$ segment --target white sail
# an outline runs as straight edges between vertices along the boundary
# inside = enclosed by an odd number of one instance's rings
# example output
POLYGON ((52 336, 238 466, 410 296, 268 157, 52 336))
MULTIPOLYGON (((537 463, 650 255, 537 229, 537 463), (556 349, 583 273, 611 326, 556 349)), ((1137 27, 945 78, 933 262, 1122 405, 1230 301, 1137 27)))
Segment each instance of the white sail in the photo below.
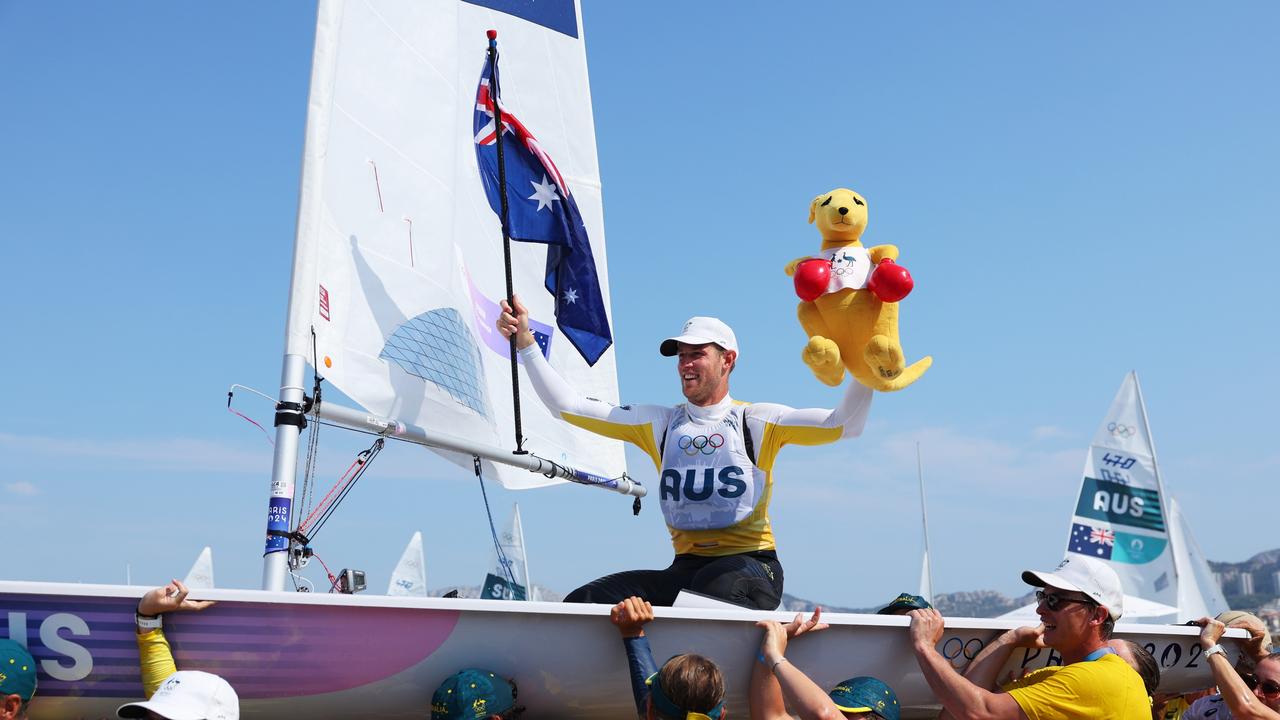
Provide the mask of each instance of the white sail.
POLYGON ((1159 479, 1154 450, 1135 373, 1129 373, 1117 394, 1088 451, 1080 494, 1074 513, 1068 543, 1068 551, 1108 561, 1119 576, 1126 594, 1174 607, 1178 600, 1178 577, 1169 540, 1169 517, 1159 479))
POLYGON ((183 582, 190 589, 208 589, 215 588, 211 547, 205 546, 189 570, 183 582))
POLYGON ((514 505, 512 514, 505 528, 498 536, 498 547, 493 551, 491 564, 482 588, 481 597, 488 599, 523 600, 534 600, 529 573, 521 519, 518 505, 514 505))
POLYGON ((1200 549, 1175 497, 1170 497, 1170 526, 1175 562, 1179 572, 1178 597, 1179 619, 1183 621, 1196 619, 1206 616, 1213 616, 1230 609, 1203 553, 1200 549))
POLYGON ((919 592, 920 596, 932 604, 933 602, 933 594, 928 552, 926 548, 923 556, 919 592))
POLYGON ((408 596, 427 597, 427 591, 424 556, 421 531, 416 531, 411 538, 391 576, 388 587, 387 595, 394 596, 408 596))
POLYGON ((917 458, 921 505, 923 546, 921 574, 919 588, 919 595, 932 604, 933 598, 932 580, 929 549, 929 537, 927 515, 927 506, 920 445, 917 441, 917 458))
MULTIPOLYGON (((510 9, 526 18, 486 8, 486 0, 321 0, 313 66, 287 336, 287 354, 311 359, 323 377, 371 413, 473 441, 514 448, 511 376, 507 350, 493 326, 496 303, 505 293, 500 221, 487 202, 476 158, 472 124, 490 27, 498 31, 504 106, 535 134, 571 189, 588 235, 606 309, 609 303, 600 183, 580 12, 574 2, 510 9)), ((549 340, 549 360, 580 393, 612 402, 617 400, 614 354, 608 351, 591 367, 556 327, 552 298, 544 288, 547 246, 512 242, 514 286, 549 340)), ((601 476, 616 477, 625 470, 621 446, 552 418, 522 377, 520 394, 527 451, 601 476)), ((563 481, 486 462, 485 475, 515 489, 563 481)), ((470 458, 443 453, 470 468, 470 458)))

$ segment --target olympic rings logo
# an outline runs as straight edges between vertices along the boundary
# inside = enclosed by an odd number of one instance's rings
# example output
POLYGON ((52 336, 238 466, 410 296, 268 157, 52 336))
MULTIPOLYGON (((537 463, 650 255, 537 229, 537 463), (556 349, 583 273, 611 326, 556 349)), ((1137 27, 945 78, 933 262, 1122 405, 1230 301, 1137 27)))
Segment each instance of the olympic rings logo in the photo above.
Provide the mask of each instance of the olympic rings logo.
POLYGON ((1111 422, 1107 425, 1107 429, 1113 436, 1117 436, 1125 438, 1129 438, 1136 434, 1136 427, 1111 422))
POLYGON ((709 436, 701 435, 694 437, 684 435, 679 438, 678 446, 686 455, 693 456, 698 454, 711 455, 719 448, 724 445, 724 436, 718 433, 709 436))

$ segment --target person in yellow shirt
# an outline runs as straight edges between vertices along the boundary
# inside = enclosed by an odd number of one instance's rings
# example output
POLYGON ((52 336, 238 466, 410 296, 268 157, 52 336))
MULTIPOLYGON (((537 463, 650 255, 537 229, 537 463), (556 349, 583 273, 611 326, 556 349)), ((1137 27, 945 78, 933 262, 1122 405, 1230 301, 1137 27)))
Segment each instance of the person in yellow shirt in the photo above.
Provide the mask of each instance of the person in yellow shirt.
POLYGON ((945 710, 939 719, 970 720, 1150 720, 1152 707, 1141 677, 1107 645, 1115 622, 1123 615, 1123 595, 1119 579, 1108 565, 1088 557, 1071 554, 1052 572, 1025 571, 1022 580, 1042 589, 1036 592, 1042 628, 1023 627, 999 637, 975 659, 963 676, 935 648, 944 631, 944 620, 935 610, 917 610, 910 612, 913 649, 924 676, 945 710), (1063 667, 1054 673, 1043 673, 999 693, 993 690, 996 675, 1015 647, 1051 647, 1063 658, 1063 667))
POLYGON ((650 457, 659 476, 658 498, 676 552, 672 564, 664 570, 638 570, 612 574, 570 592, 565 601, 615 604, 635 595, 659 606, 669 606, 684 589, 750 608, 771 610, 779 606, 784 578, 767 512, 774 482, 772 470, 778 453, 787 444, 818 445, 862 434, 873 391, 853 381, 837 409, 794 409, 780 404, 739 402, 729 396, 729 377, 740 357, 735 333, 723 322, 711 317, 692 317, 677 336, 665 339, 659 346, 661 355, 676 358, 681 390, 687 402, 672 407, 653 405, 614 405, 577 394, 547 363, 529 328, 528 311, 516 297, 514 310, 505 302, 496 326, 505 337, 515 336, 520 359, 539 398, 553 414, 578 427, 635 445, 650 457))
POLYGON ((163 615, 171 611, 200 610, 212 605, 211 601, 187 600, 188 590, 183 583, 175 579, 165 586, 151 590, 140 599, 136 615, 136 638, 139 650, 144 690, 148 701, 123 704, 117 711, 117 718, 199 719, 207 720, 239 720, 239 701, 236 692, 225 679, 207 672, 177 669, 169 644, 162 631, 163 615))

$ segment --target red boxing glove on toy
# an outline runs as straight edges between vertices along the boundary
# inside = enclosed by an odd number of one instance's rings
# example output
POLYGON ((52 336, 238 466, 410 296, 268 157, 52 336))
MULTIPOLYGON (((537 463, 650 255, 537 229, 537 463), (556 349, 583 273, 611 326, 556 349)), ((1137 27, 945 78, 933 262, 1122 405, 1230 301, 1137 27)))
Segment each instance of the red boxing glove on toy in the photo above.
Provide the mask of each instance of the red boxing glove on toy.
POLYGON ((830 273, 830 265, 828 260, 821 258, 812 258, 803 261, 796 267, 793 278, 796 293, 800 299, 806 302, 811 302, 825 293, 829 285, 830 273))
MULTIPOLYGON (((884 257, 873 271, 867 283, 867 287, 881 302, 897 302, 903 299, 912 291, 914 284, 910 274, 905 267, 896 264, 892 259, 884 257)), ((796 286, 799 287, 799 279, 796 286)))

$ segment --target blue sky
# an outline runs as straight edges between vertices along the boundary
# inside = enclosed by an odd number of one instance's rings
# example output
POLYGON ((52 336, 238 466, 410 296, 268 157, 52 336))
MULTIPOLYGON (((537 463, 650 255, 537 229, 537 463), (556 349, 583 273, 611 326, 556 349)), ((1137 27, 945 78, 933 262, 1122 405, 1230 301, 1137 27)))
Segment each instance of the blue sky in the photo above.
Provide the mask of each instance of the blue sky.
MULTIPOLYGON (((818 234, 804 222, 810 198, 835 186, 854 187, 869 199, 868 243, 897 243, 918 287, 902 306, 902 337, 909 359, 931 353, 936 364, 913 388, 876 398, 865 437, 830 447, 787 449, 779 465, 772 514, 791 593, 843 605, 870 605, 917 584, 920 548, 914 443, 921 442, 929 491, 936 590, 1018 589, 1017 570, 1056 563, 1064 548, 1086 446, 1126 371, 1139 370, 1164 473, 1210 558, 1235 561, 1275 545, 1273 495, 1280 463, 1272 416, 1280 391, 1275 377, 1280 143, 1275 3, 980 4, 736 3, 586 3, 583 9, 599 146, 621 394, 629 402, 679 401, 675 370, 654 346, 692 314, 717 314, 736 328, 742 347, 735 397, 829 407, 839 394, 815 382, 798 359, 804 341, 784 263, 817 248, 818 234)), ((0 500, 10 541, 0 578, 120 582, 129 563, 136 583, 157 583, 184 572, 204 544, 213 545, 219 585, 257 587, 271 450, 258 430, 225 411, 226 387, 237 381, 272 392, 278 379, 314 18, 311 3, 0 3, 0 261, 6 342, 0 357, 0 500)), ((316 545, 330 567, 364 567, 379 590, 413 530, 424 531, 429 586, 480 582, 491 546, 476 481, 417 448, 395 445, 385 452, 316 545)), ((521 503, 534 578, 563 592, 607 571, 665 565, 670 547, 655 503, 634 519, 625 500, 582 487, 516 493, 490 489, 498 515, 521 503)), ((336 478, 365 440, 325 429, 321 477, 336 478)), ((265 424, 269 407, 243 394, 237 407, 265 424)), ((643 481, 653 473, 634 455, 631 468, 643 481)))

